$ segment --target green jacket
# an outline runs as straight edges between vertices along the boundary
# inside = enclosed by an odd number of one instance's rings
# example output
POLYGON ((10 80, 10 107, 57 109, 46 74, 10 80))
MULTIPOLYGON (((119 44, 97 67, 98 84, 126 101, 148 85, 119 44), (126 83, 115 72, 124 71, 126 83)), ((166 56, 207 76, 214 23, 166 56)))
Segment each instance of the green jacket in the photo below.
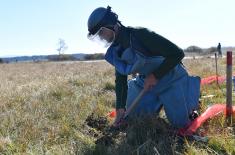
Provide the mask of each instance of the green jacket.
MULTIPOLYGON (((115 44, 121 45, 123 49, 124 50, 130 46, 130 33, 134 33, 132 34, 140 41, 143 46, 147 48, 147 52, 143 51, 141 51, 144 55, 149 56, 161 56, 165 58, 165 59, 161 65, 153 72, 154 76, 158 79, 160 79, 172 69, 179 63, 180 63, 184 56, 183 50, 178 47, 173 43, 165 38, 157 34, 156 33, 145 28, 140 28, 122 27, 114 43, 115 44)), ((125 108, 127 95, 127 76, 121 74, 117 71, 115 72, 116 78, 115 82, 116 86, 116 109, 125 108)))

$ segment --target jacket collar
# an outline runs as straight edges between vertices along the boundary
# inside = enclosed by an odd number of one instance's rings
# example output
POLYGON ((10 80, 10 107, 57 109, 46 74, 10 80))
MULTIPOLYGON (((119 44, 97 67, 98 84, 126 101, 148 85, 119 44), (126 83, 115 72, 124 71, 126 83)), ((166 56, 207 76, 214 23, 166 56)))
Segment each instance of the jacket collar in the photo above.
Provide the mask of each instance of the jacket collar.
POLYGON ((116 38, 114 42, 114 44, 116 44, 121 45, 124 49, 129 47, 130 45, 130 29, 131 28, 122 26, 119 30, 116 36, 116 38))

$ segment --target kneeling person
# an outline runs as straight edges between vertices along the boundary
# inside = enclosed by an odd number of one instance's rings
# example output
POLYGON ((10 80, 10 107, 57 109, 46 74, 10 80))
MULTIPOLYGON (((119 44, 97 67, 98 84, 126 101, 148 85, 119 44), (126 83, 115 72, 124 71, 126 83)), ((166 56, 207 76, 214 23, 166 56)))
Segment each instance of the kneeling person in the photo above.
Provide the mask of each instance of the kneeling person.
POLYGON ((124 115, 126 108, 130 107, 134 100, 143 89, 147 92, 145 94, 141 99, 138 105, 130 114, 130 116, 139 116, 150 115, 158 113, 163 106, 168 119, 171 124, 176 127, 184 127, 190 123, 190 116, 193 111, 198 108, 200 89, 200 78, 189 76, 181 62, 184 56, 183 50, 167 39, 156 33, 145 28, 124 27, 118 19, 118 15, 111 11, 109 6, 106 8, 101 7, 94 10, 91 14, 88 20, 88 37, 91 39, 97 39, 104 43, 108 48, 104 58, 115 67, 116 73, 116 107, 117 115, 113 125, 115 126, 124 115), (137 77, 131 80, 127 81, 127 75, 138 73, 137 77))

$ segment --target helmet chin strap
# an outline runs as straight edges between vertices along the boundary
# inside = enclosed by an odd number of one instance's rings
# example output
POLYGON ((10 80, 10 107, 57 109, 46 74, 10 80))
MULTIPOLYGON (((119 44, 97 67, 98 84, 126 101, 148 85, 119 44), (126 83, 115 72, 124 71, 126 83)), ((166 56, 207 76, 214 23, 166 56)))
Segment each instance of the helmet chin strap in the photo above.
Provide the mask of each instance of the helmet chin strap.
POLYGON ((111 42, 113 43, 115 41, 116 37, 115 31, 111 31, 113 32, 113 38, 111 42))
POLYGON ((115 26, 107 26, 106 28, 112 31, 113 35, 112 39, 111 39, 106 42, 110 42, 110 43, 114 42, 116 38, 116 34, 118 30, 115 29, 115 26))
POLYGON ((115 31, 111 30, 113 34, 113 35, 112 39, 111 37, 109 41, 106 40, 107 44, 103 47, 107 47, 111 46, 111 44, 115 41, 116 37, 115 31))
POLYGON ((116 24, 110 28, 109 29, 113 31, 113 35, 114 37, 112 42, 114 42, 116 38, 116 34, 118 34, 122 26, 120 23, 118 23, 116 24))

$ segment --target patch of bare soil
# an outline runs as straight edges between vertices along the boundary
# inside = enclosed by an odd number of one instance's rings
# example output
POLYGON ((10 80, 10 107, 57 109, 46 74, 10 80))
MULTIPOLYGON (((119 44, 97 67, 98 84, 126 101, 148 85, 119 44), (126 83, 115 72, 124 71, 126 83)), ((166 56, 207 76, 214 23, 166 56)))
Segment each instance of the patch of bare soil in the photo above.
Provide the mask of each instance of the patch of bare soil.
POLYGON ((163 119, 158 117, 154 118, 145 118, 139 119, 141 118, 129 120, 127 128, 121 130, 115 129, 110 129, 108 120, 104 117, 94 117, 94 115, 91 115, 87 118, 86 123, 91 129, 95 129, 98 134, 94 136, 97 140, 96 141, 97 146, 102 146, 102 152, 109 150, 108 154, 115 154, 125 153, 134 154, 138 153, 143 154, 168 154, 170 155, 176 153, 174 151, 181 152, 183 148, 183 145, 175 135, 171 126, 163 119))
POLYGON ((97 139, 95 143, 98 144, 106 146, 109 146, 115 144, 115 139, 118 139, 119 132, 118 131, 116 132, 111 131, 108 120, 106 117, 94 117, 94 115, 92 114, 85 120, 86 124, 90 127, 90 131, 92 131, 92 129, 95 129, 97 133, 98 132, 97 136, 95 135, 94 137, 98 138, 97 139))
POLYGON ((94 114, 92 114, 89 116, 88 117, 85 122, 86 122, 86 123, 89 127, 94 128, 100 131, 104 131, 108 126, 108 121, 106 117, 94 117, 94 114))

